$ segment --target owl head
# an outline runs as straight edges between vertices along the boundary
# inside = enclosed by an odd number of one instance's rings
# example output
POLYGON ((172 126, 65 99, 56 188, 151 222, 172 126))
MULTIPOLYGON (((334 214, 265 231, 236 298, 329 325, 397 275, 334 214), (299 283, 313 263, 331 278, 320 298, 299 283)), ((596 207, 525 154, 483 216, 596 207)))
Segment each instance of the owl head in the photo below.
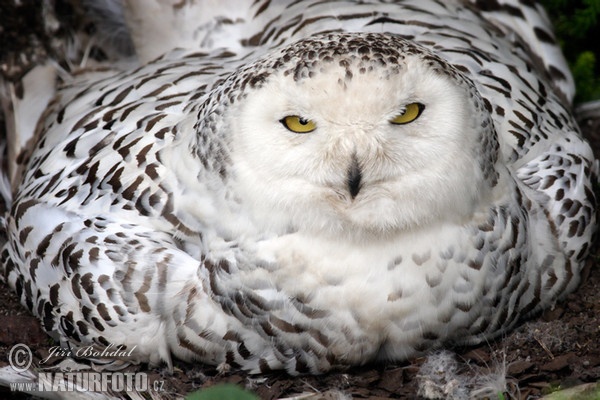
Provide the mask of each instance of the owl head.
POLYGON ((473 84, 462 72, 427 49, 401 37, 387 34, 341 33, 320 35, 299 41, 268 55, 240 70, 221 85, 220 100, 226 98, 227 107, 213 108, 220 119, 217 134, 224 136, 228 151, 228 175, 232 190, 261 229, 279 232, 302 231, 312 234, 356 237, 361 239, 393 235, 437 222, 466 220, 475 212, 496 182, 497 140, 488 112, 473 84))

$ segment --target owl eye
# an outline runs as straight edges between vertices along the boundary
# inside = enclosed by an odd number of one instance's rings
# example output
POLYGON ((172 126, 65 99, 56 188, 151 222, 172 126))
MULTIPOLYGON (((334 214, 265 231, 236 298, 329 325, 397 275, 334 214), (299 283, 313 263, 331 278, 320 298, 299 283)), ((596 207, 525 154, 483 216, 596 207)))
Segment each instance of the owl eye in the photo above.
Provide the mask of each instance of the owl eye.
POLYGON ((316 123, 311 120, 308 120, 301 117, 293 115, 294 116, 287 116, 279 121, 289 130, 295 133, 308 133, 314 131, 316 128, 316 123))
POLYGON ((406 124, 412 122, 417 119, 425 108, 424 104, 418 103, 411 103, 406 105, 403 113, 399 114, 389 121, 393 124, 399 125, 406 124))

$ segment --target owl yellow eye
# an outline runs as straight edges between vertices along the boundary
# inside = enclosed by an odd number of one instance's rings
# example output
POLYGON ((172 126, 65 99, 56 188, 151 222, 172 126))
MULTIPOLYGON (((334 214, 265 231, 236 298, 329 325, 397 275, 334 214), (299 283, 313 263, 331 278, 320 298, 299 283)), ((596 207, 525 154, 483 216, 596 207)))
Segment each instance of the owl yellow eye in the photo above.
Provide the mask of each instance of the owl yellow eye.
POLYGON ((426 107, 422 104, 418 103, 411 103, 406 105, 405 109, 403 113, 396 116, 389 121, 393 124, 397 124, 398 125, 410 123, 418 118, 424 109, 426 107))
POLYGON ((289 130, 295 133, 307 133, 311 132, 316 129, 316 124, 312 120, 308 120, 298 116, 287 116, 279 121, 289 130))

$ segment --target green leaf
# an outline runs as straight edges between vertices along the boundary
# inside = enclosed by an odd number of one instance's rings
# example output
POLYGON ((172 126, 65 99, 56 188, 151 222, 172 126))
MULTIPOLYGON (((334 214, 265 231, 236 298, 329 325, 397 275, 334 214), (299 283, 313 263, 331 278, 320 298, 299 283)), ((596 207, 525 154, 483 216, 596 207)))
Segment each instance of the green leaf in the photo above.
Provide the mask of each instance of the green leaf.
POLYGON ((600 99, 600 66, 598 61, 600 57, 600 51, 597 38, 600 34, 600 0, 541 0, 546 9, 555 27, 556 34, 575 79, 577 92, 575 102, 582 102, 596 99, 600 99))
POLYGON ((595 99, 600 97, 600 79, 596 74, 596 57, 594 53, 590 51, 584 51, 578 55, 574 63, 571 64, 571 68, 577 87, 577 101, 585 101, 595 99))
POLYGON ((233 384, 220 384, 192 393, 186 396, 186 400, 259 400, 259 398, 247 391, 233 384))

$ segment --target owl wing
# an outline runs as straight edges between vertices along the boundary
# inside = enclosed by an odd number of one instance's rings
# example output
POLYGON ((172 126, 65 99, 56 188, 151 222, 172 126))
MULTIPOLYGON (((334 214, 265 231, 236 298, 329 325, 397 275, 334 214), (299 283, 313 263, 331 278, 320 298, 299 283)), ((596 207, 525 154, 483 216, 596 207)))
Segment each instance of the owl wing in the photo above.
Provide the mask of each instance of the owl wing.
MULTIPOLYGON (((181 137, 195 137, 192 125, 198 110, 190 108, 190 104, 200 105, 219 70, 210 55, 194 57, 194 64, 182 52, 171 54, 178 62, 160 60, 132 73, 120 73, 103 70, 75 77, 72 82, 59 89, 57 97, 51 102, 38 128, 40 134, 27 161, 27 168, 5 221, 8 238, 2 253, 4 278, 30 310, 41 319, 44 328, 59 340, 71 339, 85 346, 125 345, 138 360, 170 362, 170 341, 177 342, 177 331, 185 328, 187 296, 195 292, 193 302, 200 307, 215 307, 206 294, 200 251, 197 258, 187 254, 177 236, 200 235, 185 228, 185 223, 175 216, 177 181, 164 165, 167 152, 159 153, 186 141, 181 137)), ((205 309, 208 315, 221 315, 218 310, 205 309)), ((196 237, 196 246, 201 247, 202 239, 196 237)))
POLYGON ((184 286, 189 291, 195 283, 198 300, 204 295, 201 284, 189 274, 197 269, 198 262, 178 249, 167 236, 135 225, 119 224, 101 216, 88 216, 67 211, 33 199, 26 200, 18 204, 10 226, 12 232, 18 233, 21 242, 7 247, 4 252, 5 276, 10 286, 14 288, 24 304, 40 319, 45 330, 57 340, 75 342, 83 347, 92 346, 99 348, 122 345, 133 354, 132 360, 170 363, 170 351, 166 339, 172 334, 170 320, 156 317, 162 315, 172 315, 184 294, 184 286), (168 280, 170 292, 164 291, 168 280))
POLYGON ((138 59, 144 64, 163 54, 176 48, 200 50, 210 50, 220 48, 225 48, 239 53, 243 53, 243 46, 240 40, 243 32, 247 31, 246 22, 252 17, 251 8, 254 2, 249 0, 213 0, 192 2, 173 0, 164 1, 156 0, 134 0, 125 2, 123 11, 125 15, 127 27, 135 47, 138 59))
POLYGON ((478 9, 484 17, 500 30, 505 38, 513 43, 512 54, 505 54, 480 73, 478 89, 486 99, 496 125, 496 129, 501 137, 502 152, 509 167, 524 186, 524 193, 544 206, 546 214, 543 218, 548 220, 558 239, 557 248, 562 248, 567 258, 575 265, 581 262, 588 252, 588 240, 595 228, 595 214, 596 200, 590 183, 597 180, 598 167, 590 147, 582 138, 576 123, 568 109, 574 95, 574 82, 567 64, 553 33, 552 27, 543 7, 539 3, 508 0, 489 2, 472 0, 471 4, 478 9))
POLYGON ((481 12, 484 17, 505 33, 508 37, 512 36, 516 47, 525 47, 529 55, 537 64, 541 72, 545 74, 548 82, 552 82, 555 91, 570 104, 573 99, 575 92, 574 81, 560 47, 555 37, 552 25, 542 5, 538 2, 526 2, 515 0, 502 0, 490 2, 475 0, 468 1, 481 12))

